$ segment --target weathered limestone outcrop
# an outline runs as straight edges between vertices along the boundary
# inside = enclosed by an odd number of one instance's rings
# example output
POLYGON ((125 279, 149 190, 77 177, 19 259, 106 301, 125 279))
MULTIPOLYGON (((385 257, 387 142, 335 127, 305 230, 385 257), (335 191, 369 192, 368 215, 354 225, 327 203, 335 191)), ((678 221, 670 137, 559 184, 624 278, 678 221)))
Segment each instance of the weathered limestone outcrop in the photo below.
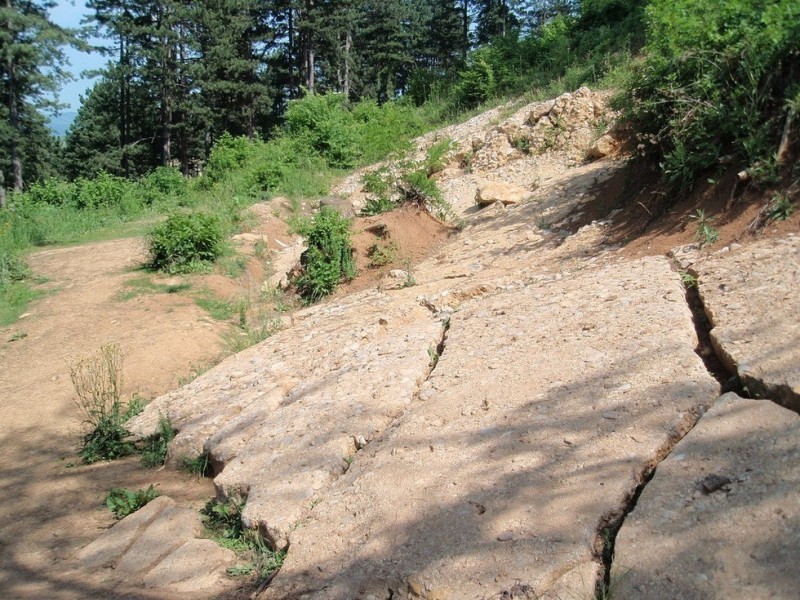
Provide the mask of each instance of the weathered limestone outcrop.
POLYGON ((219 546, 211 540, 201 539, 202 525, 199 514, 194 510, 177 507, 172 499, 162 496, 152 501, 138 511, 121 520, 93 542, 79 551, 77 559, 84 568, 91 569, 102 567, 113 569, 113 578, 128 584, 139 584, 165 596, 175 597, 175 593, 192 595, 202 594, 208 587, 225 588, 219 584, 225 579, 225 569, 236 561, 234 553, 219 546))
POLYGON ((224 495, 246 496, 248 500, 243 516, 247 525, 259 525, 277 547, 286 547, 290 531, 304 516, 311 504, 346 470, 354 453, 388 428, 407 407, 430 370, 432 358, 442 338, 444 325, 419 304, 392 306, 386 296, 372 291, 348 300, 351 304, 319 306, 295 316, 300 325, 274 336, 262 344, 231 357, 194 382, 153 402, 145 413, 128 423, 130 431, 143 437, 154 432, 160 416, 167 416, 179 432, 169 449, 172 462, 208 453, 217 476, 214 483, 224 495))
POLYGON ((791 236, 786 238, 763 240, 750 245, 715 254, 694 264, 691 269, 697 274, 699 291, 712 327, 711 340, 718 355, 730 371, 737 374, 750 395, 772 399, 800 413, 800 287, 800 237, 791 236))
POLYGON ((716 394, 717 386, 692 350, 696 341, 679 279, 665 259, 653 258, 587 271, 551 284, 533 284, 465 305, 451 317, 444 354, 418 398, 390 431, 357 454, 348 474, 324 493, 305 524, 292 534, 291 552, 266 597, 315 599, 409 597, 466 599, 508 597, 516 587, 537 598, 570 571, 574 576, 561 581, 563 597, 589 597, 595 586, 595 539, 600 518, 622 506, 646 470, 675 439, 687 431, 716 394))
POLYGON ((732 393, 724 395, 660 465, 617 535, 612 582, 614 598, 643 600, 786 599, 797 598, 800 578, 800 417, 766 400, 745 400, 732 393))

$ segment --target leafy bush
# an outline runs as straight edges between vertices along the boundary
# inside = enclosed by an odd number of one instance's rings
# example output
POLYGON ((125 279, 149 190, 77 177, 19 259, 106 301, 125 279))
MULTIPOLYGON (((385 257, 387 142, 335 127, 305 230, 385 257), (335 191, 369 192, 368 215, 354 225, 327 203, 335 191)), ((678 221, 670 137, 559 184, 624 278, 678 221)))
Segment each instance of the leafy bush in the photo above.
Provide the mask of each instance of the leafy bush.
POLYGON ((290 101, 287 107, 285 118, 287 132, 302 141, 313 151, 319 153, 332 167, 347 168, 354 166, 360 154, 357 131, 352 113, 344 107, 347 101, 343 94, 330 93, 323 95, 311 94, 302 99, 290 101))
POLYGON ((103 172, 93 179, 78 179, 74 183, 75 190, 73 200, 75 207, 79 209, 95 209, 110 206, 121 206, 129 194, 133 194, 134 183, 126 179, 103 172))
MULTIPOLYGON (((768 165, 777 146, 792 91, 800 82, 800 72, 795 68, 800 56, 800 7, 795 0, 654 0, 647 9, 648 37, 644 60, 638 69, 626 97, 628 114, 652 143, 651 152, 660 160, 665 180, 678 190, 688 190, 702 171, 717 164, 720 156, 732 154, 749 166, 756 164, 768 165)), ((769 177, 773 169, 766 169, 762 176, 769 177)))
POLYGON ((218 217, 198 212, 189 214, 177 213, 169 216, 166 221, 157 225, 149 234, 149 266, 154 269, 172 273, 183 273, 206 268, 223 253, 223 229, 218 217))
POLYGON ((104 345, 94 354, 73 363, 70 368, 70 377, 78 397, 77 401, 89 430, 83 439, 83 446, 80 454, 83 462, 88 464, 103 460, 110 460, 129 455, 135 452, 134 444, 127 440, 129 434, 124 425, 131 417, 141 411, 142 403, 136 398, 126 404, 121 398, 123 357, 119 345, 104 345))
POLYGON ((473 52, 470 56, 467 68, 459 73, 459 81, 456 86, 456 96, 462 105, 469 107, 474 107, 493 97, 499 92, 498 79, 496 72, 499 66, 496 53, 490 46, 473 52))
POLYGON ((177 169, 162 166, 155 169, 140 181, 141 186, 145 203, 152 204, 160 200, 167 198, 173 198, 177 199, 182 198, 187 194, 188 188, 187 181, 177 169))
POLYGON ((36 204, 44 204, 54 206, 61 206, 67 204, 74 204, 75 186, 72 184, 51 178, 33 184, 24 195, 24 201, 36 204))
POLYGON ((355 265, 352 255, 350 240, 350 221, 341 216, 339 212, 330 207, 323 207, 311 222, 302 223, 298 232, 306 238, 307 249, 301 256, 302 273, 294 281, 300 296, 307 302, 314 302, 331 293, 342 279, 352 279, 355 275, 355 265))
POLYGON ((113 488, 109 490, 106 499, 106 504, 114 515, 116 519, 121 519, 135 512, 159 496, 161 495, 152 484, 148 488, 135 491, 124 488, 113 488))
POLYGON ((228 173, 244 165, 248 159, 253 156, 256 144, 244 136, 233 137, 226 131, 216 143, 211 152, 206 165, 205 175, 212 182, 219 181, 226 177, 228 173))

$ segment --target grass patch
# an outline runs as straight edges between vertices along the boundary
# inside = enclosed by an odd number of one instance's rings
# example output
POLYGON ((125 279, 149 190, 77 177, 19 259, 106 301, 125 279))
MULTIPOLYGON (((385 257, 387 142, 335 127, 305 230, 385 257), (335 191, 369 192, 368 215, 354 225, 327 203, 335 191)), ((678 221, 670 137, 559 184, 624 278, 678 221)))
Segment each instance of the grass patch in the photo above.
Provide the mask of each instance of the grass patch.
POLYGON ((0 326, 7 326, 17 321, 20 315, 25 313, 29 303, 45 294, 43 291, 33 289, 27 281, 17 281, 0 288, 0 326))
POLYGON ((191 283, 185 281, 175 284, 161 283, 154 281, 148 275, 144 275, 128 281, 123 284, 125 289, 120 291, 117 295, 117 300, 124 301, 146 294, 175 294, 191 289, 191 283))
POLYGON ((209 314, 213 319, 221 321, 230 320, 239 310, 239 303, 221 299, 215 296, 209 290, 205 290, 200 296, 195 297, 195 303, 209 314))
POLYGON ((159 422, 158 431, 146 439, 141 448, 141 462, 144 467, 149 468, 153 468, 161 466, 165 463, 168 451, 168 445, 174 439, 176 432, 172 425, 170 419, 162 417, 159 422))
POLYGON ((194 458, 184 457, 182 461, 182 468, 189 473, 198 477, 211 477, 213 473, 211 467, 210 456, 206 451, 194 458))
POLYGON ((106 504, 114 515, 116 519, 122 519, 138 510, 160 495, 152 484, 147 488, 134 491, 126 488, 113 488, 109 490, 106 499, 106 504))
POLYGON ((230 576, 249 575, 256 572, 259 582, 271 577, 281 568, 286 552, 272 549, 265 538, 257 530, 245 528, 241 517, 245 504, 245 500, 230 498, 223 502, 213 499, 200 511, 204 518, 206 535, 220 545, 235 552, 241 562, 228 570, 230 576))

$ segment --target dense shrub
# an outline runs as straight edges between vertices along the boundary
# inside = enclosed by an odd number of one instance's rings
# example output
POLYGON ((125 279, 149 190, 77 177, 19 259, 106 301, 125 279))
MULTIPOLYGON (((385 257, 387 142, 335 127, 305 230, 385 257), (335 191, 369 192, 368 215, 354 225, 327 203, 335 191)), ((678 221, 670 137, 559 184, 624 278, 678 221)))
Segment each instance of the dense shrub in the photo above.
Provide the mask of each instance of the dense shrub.
POLYGON ((146 176, 140 182, 144 201, 148 204, 152 204, 163 199, 178 199, 182 198, 186 195, 188 188, 187 181, 177 169, 170 167, 158 167, 146 176))
POLYGON ((153 229, 149 236, 149 266, 154 269, 172 273, 189 272, 206 268, 222 254, 224 234, 222 225, 216 216, 198 212, 189 214, 177 213, 172 215, 153 229))
POLYGON ((703 170, 718 164, 720 156, 732 154, 750 167, 759 161, 768 176, 772 155, 776 150, 789 103, 800 87, 800 4, 792 0, 654 0, 647 9, 648 37, 644 60, 633 78, 634 84, 627 92, 627 111, 641 132, 649 136, 650 150, 660 160, 665 179, 677 189, 687 190, 703 170))
POLYGON ((243 166, 247 160, 253 156, 257 143, 243 136, 235 137, 225 132, 215 144, 209 156, 204 174, 212 182, 219 181, 229 174, 229 172, 243 166))
POLYGON ((303 143, 313 152, 319 153, 332 167, 347 168, 355 165, 360 155, 357 127, 353 115, 345 106, 347 101, 344 95, 331 93, 323 95, 309 95, 302 99, 291 101, 286 110, 286 131, 303 143))
POLYGON ((298 230, 306 239, 307 249, 301 256, 302 273, 294 282, 301 297, 308 302, 314 302, 331 293, 342 279, 352 279, 355 275, 355 265, 352 255, 350 239, 350 221, 341 216, 339 212, 330 207, 323 207, 312 220, 301 225, 298 230))

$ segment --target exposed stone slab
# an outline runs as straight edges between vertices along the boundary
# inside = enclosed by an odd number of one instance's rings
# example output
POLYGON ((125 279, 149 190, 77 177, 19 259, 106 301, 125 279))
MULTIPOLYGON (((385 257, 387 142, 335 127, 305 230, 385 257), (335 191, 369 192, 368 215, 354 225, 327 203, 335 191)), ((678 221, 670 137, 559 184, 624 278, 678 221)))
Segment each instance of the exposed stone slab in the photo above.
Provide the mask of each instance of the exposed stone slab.
POLYGON ((144 531, 162 512, 175 506, 175 502, 171 498, 161 495, 150 502, 139 510, 121 520, 94 541, 83 548, 78 552, 76 557, 84 567, 91 569, 102 565, 115 563, 125 553, 144 531))
POLYGON ((616 586, 614 598, 650 600, 796 599, 800 586, 800 417, 768 401, 744 400, 731 393, 723 395, 659 467, 618 533, 611 580, 616 586))
POLYGON ((129 425, 132 432, 145 436, 155 429, 160 414, 168 415, 179 432, 169 449, 172 458, 197 456, 203 450, 209 453, 216 472, 215 485, 226 495, 248 496, 243 518, 247 526, 260 526, 278 547, 287 545, 289 531, 302 519, 314 499, 347 470, 351 456, 387 428, 403 413, 428 374, 435 351, 442 338, 444 325, 426 308, 414 303, 390 306, 386 295, 373 292, 335 304, 330 304, 303 311, 294 318, 299 325, 229 359, 196 381, 155 401, 129 425))
POLYGON ((737 373, 750 394, 768 397, 800 413, 800 287, 800 237, 792 236, 784 239, 763 240, 744 247, 717 253, 692 265, 698 276, 699 292, 712 325, 711 340, 719 356, 730 370, 737 373))
POLYGON ((145 586, 149 588, 158 588, 186 594, 201 593, 211 587, 218 585, 221 578, 225 576, 225 570, 235 562, 235 555, 230 551, 219 546, 216 542, 205 539, 193 539, 188 541, 171 553, 154 568, 148 572, 144 579, 145 586))
POLYGON ((197 512, 186 508, 170 507, 161 511, 156 519, 138 536, 115 566, 117 572, 132 575, 144 574, 157 565, 171 553, 181 546, 188 540, 198 537, 202 531, 202 525, 197 512))
POLYGON ((323 599, 385 597, 453 599, 551 597, 590 597, 595 584, 593 560, 597 526, 604 515, 620 509, 648 466, 691 426, 704 407, 716 397, 718 387, 692 350, 697 342, 680 280, 662 257, 588 270, 556 282, 533 284, 470 304, 453 314, 443 355, 417 401, 397 425, 356 455, 352 468, 326 492, 306 523, 291 534, 290 554, 265 597, 323 599))
POLYGON ((139 510, 118 522, 78 553, 77 558, 84 569, 111 568, 108 572, 111 579, 136 587, 144 586, 164 595, 187 594, 191 597, 202 598, 214 595, 230 585, 225 580, 225 569, 235 561, 234 553, 207 539, 198 539, 202 532, 202 522, 198 511, 177 507, 172 499, 161 495, 139 510))

